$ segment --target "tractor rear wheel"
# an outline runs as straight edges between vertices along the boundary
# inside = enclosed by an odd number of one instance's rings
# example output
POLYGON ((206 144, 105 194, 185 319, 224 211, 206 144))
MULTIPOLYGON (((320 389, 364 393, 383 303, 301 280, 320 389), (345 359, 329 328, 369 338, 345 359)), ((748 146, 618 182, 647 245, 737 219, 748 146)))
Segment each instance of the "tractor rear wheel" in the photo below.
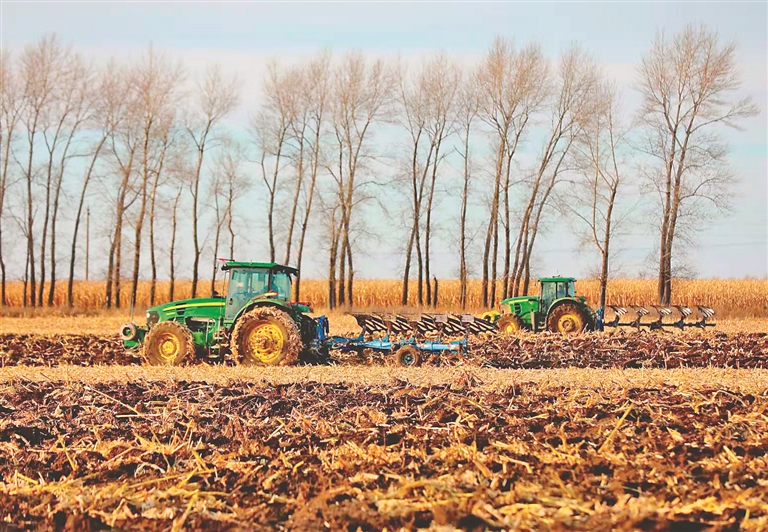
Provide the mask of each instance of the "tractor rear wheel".
POLYGON ((550 311, 547 321, 547 327, 549 331, 568 334, 581 332, 587 328, 590 321, 589 316, 582 307, 576 304, 567 302, 559 305, 550 311))
POLYGON ((147 334, 143 346, 143 355, 150 365, 180 365, 188 358, 195 358, 195 343, 191 331, 182 324, 172 321, 166 321, 154 325, 147 334))
POLYGON ((402 346, 395 354, 396 360, 400 366, 408 367, 409 366, 419 366, 421 361, 420 358, 420 353, 418 349, 412 346, 402 346))
POLYGON ((499 332, 505 334, 513 334, 520 331, 524 328, 523 323, 519 316, 515 314, 504 314, 497 322, 497 327, 499 332))
POLYGON ((271 307, 258 307, 248 312, 239 318, 234 328, 231 341, 231 351, 236 361, 245 365, 276 366, 285 366, 293 364, 297 361, 302 347, 301 337, 297 326, 293 319, 285 312, 279 309, 271 307))

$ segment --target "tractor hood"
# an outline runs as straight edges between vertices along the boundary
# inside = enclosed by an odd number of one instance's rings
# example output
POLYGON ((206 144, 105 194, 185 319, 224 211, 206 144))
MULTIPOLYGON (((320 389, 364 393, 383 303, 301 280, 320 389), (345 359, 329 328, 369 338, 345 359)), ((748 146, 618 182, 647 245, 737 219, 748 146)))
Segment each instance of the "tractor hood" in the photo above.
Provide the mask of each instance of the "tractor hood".
POLYGON ((150 326, 157 322, 169 320, 176 316, 192 316, 211 317, 219 315, 222 311, 226 303, 224 298, 217 297, 215 298, 199 298, 184 300, 180 300, 158 305, 147 310, 147 322, 150 326))
POLYGON ((501 301, 500 305, 512 305, 516 303, 522 304, 523 303, 532 303, 538 301, 538 297, 534 296, 520 296, 518 297, 508 298, 501 301))

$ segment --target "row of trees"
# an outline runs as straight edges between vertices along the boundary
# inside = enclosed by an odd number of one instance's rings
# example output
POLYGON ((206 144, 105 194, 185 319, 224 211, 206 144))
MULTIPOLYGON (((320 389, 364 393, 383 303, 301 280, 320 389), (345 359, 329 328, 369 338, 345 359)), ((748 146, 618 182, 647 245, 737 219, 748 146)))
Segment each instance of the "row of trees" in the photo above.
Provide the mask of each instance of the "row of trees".
POLYGON ((270 64, 258 109, 251 109, 249 127, 234 127, 232 116, 239 108, 240 85, 214 66, 194 77, 166 55, 151 48, 137 60, 95 66, 51 35, 15 54, 3 51, 0 126, 0 300, 4 305, 7 278, 23 278, 26 305, 52 304, 59 264, 66 263, 69 303, 81 253, 81 222, 87 205, 96 201, 103 239, 107 306, 121 306, 121 284, 127 277, 134 298, 139 278, 150 277, 154 302, 157 279, 170 276, 172 298, 180 256, 190 258, 193 296, 201 292, 201 257, 210 253, 235 257, 239 241, 256 233, 244 220, 241 204, 257 202, 271 260, 302 266, 309 239, 315 234, 326 254, 330 305, 345 305, 353 301, 356 253, 380 233, 370 222, 371 213, 404 223, 386 227, 402 232, 402 302, 408 303, 409 279, 414 279, 418 304, 436 304, 432 284, 436 226, 451 219, 465 302, 467 281, 473 271, 481 273, 483 303, 494 307, 497 297, 528 293, 536 242, 549 217, 566 215, 599 257, 603 305, 613 239, 629 175, 654 193, 659 235, 659 300, 670 302, 674 243, 711 206, 722 208, 733 180, 719 126, 733 126, 758 111, 751 100, 734 96, 740 85, 732 44, 723 44, 710 28, 690 26, 672 37, 659 33, 638 68, 636 88, 642 104, 632 113, 592 56, 575 44, 553 61, 536 43, 520 48, 499 37, 476 66, 463 67, 444 53, 410 65, 367 58, 357 51, 337 57, 325 52, 293 65, 270 64), (25 250, 25 259, 9 274, 4 243, 15 230, 25 250))

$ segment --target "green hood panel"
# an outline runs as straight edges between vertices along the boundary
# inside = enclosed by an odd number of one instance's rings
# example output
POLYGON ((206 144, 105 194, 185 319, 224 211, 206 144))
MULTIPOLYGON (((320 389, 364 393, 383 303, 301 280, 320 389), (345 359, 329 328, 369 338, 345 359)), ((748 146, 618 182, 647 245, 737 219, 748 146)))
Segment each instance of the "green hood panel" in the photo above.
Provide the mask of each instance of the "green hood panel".
POLYGON ((153 307, 148 309, 148 313, 154 312, 158 314, 160 321, 165 321, 174 317, 181 316, 216 317, 222 313, 226 302, 224 298, 194 298, 196 299, 180 300, 171 302, 153 307))
POLYGON ((532 296, 520 296, 518 297, 508 298, 501 301, 501 305, 508 305, 518 303, 520 304, 525 303, 531 303, 535 301, 538 302, 538 297, 532 296))

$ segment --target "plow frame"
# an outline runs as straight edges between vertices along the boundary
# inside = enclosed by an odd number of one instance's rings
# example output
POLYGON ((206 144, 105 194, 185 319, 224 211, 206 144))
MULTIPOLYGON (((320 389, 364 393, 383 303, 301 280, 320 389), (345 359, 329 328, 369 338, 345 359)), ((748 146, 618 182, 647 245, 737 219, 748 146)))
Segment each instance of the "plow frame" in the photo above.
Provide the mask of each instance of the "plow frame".
POLYGON ((362 330, 357 337, 335 336, 326 336, 324 327, 318 326, 318 340, 325 350, 335 350, 361 353, 368 349, 386 355, 394 354, 404 347, 415 348, 418 352, 431 357, 448 353, 464 355, 468 353, 468 337, 478 327, 490 330, 495 329, 494 325, 484 320, 482 324, 476 324, 476 318, 471 315, 447 315, 425 314, 409 316, 390 314, 352 313, 362 330), (429 341, 425 336, 425 332, 437 332, 437 338, 429 341), (462 337, 456 340, 443 340, 446 335, 462 337), (370 338, 375 333, 383 334, 380 338, 370 338))

